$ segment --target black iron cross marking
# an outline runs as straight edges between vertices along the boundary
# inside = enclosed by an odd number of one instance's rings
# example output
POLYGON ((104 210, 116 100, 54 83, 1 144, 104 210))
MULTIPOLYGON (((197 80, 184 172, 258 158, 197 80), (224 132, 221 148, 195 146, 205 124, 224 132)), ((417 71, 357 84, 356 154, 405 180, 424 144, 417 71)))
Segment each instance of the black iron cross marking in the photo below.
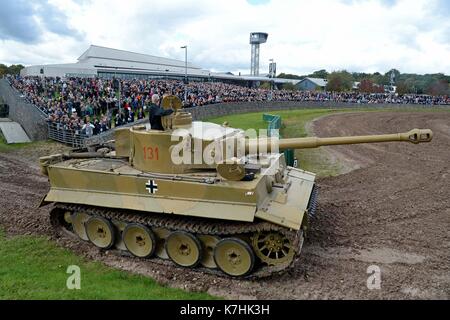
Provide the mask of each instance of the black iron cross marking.
POLYGON ((148 190, 150 194, 156 194, 158 190, 158 186, 155 180, 149 180, 146 185, 146 189, 148 190))

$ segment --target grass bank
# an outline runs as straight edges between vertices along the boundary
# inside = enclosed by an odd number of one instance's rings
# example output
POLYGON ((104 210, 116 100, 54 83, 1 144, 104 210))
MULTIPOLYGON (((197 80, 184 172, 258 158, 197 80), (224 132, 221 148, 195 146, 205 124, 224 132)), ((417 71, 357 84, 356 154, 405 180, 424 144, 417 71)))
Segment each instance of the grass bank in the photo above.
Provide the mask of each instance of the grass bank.
MULTIPOLYGON (((267 123, 263 119, 263 114, 268 113, 281 116, 282 120, 282 126, 280 133, 284 138, 305 137, 310 134, 307 129, 307 125, 313 120, 330 114, 354 111, 354 109, 299 109, 297 110, 291 110, 271 112, 264 112, 230 115, 206 120, 219 124, 221 124, 227 121, 231 127, 241 128, 245 130, 252 128, 257 130, 262 129, 267 129, 267 123)), ((341 164, 332 162, 323 148, 314 149, 296 150, 295 155, 299 160, 301 169, 314 172, 319 176, 332 176, 341 173, 341 164)))
MULTIPOLYGON (((252 128, 257 130, 262 129, 267 129, 267 123, 263 121, 263 114, 267 113, 282 116, 282 127, 280 131, 283 138, 305 137, 311 134, 307 129, 307 124, 316 119, 325 116, 338 113, 355 112, 418 112, 445 111, 449 112, 450 108, 404 108, 396 107, 391 109, 362 108, 354 109, 337 108, 335 109, 302 109, 279 111, 229 115, 205 120, 219 124, 221 124, 227 121, 231 127, 240 128, 245 130, 252 128)), ((314 172, 320 177, 332 176, 339 175, 344 169, 341 164, 335 161, 329 155, 325 147, 314 149, 296 150, 295 154, 300 163, 301 168, 308 171, 314 172)))
POLYGON ((0 130, 0 152, 6 152, 19 149, 25 147, 32 145, 34 143, 27 143, 11 144, 7 144, 6 140, 0 130))
POLYGON ((149 278, 109 268, 98 262, 88 262, 42 237, 20 236, 8 238, 0 230, 0 299, 45 299, 117 299, 121 300, 128 299, 170 300, 181 299, 211 299, 214 298, 204 293, 189 293, 179 289, 173 289, 158 285, 155 281, 149 278), (69 290, 66 285, 67 279, 72 275, 67 273, 68 267, 74 265, 80 267, 81 283, 81 290, 69 290))

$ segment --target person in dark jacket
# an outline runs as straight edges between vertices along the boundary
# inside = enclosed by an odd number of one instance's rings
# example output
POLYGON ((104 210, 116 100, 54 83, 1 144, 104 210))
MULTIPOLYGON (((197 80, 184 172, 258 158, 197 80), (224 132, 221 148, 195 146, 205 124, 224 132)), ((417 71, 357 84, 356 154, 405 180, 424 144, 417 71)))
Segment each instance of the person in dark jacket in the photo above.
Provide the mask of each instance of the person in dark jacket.
POLYGON ((158 94, 154 94, 152 97, 152 102, 150 105, 150 114, 149 119, 152 131, 153 130, 159 130, 164 131, 164 129, 162 125, 161 117, 171 115, 174 111, 173 109, 169 109, 165 110, 159 106, 160 104, 160 98, 158 94))

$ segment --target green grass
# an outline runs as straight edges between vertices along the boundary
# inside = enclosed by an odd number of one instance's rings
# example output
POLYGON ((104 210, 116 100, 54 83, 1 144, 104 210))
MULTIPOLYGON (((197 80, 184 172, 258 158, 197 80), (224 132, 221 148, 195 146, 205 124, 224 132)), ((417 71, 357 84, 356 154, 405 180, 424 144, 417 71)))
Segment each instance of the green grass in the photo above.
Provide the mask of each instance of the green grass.
POLYGON ((129 299, 169 300, 184 299, 214 299, 205 293, 189 293, 179 289, 173 289, 158 285, 155 281, 149 278, 109 268, 98 262, 88 262, 67 250, 58 247, 53 243, 41 237, 21 236, 7 238, 0 230, 0 299, 37 299, 41 300, 54 299, 116 299, 120 300, 129 299), (81 269, 81 290, 68 290, 65 283, 70 275, 65 272, 70 265, 78 265, 81 269))
POLYGON ((7 144, 6 140, 0 130, 0 152, 6 152, 14 150, 28 146, 32 145, 34 143, 27 143, 11 144, 7 144))
POLYGON ((6 140, 0 131, 0 152, 8 152, 23 149, 31 151, 45 147, 61 145, 57 142, 52 140, 34 141, 29 143, 27 143, 7 144, 6 140))
MULTIPOLYGON (((330 114, 348 112, 418 112, 441 111, 450 111, 450 109, 436 108, 396 108, 389 109, 363 108, 353 109, 347 109, 343 108, 333 109, 303 109, 279 111, 229 115, 205 120, 219 124, 223 124, 226 120, 231 127, 240 128, 245 130, 252 128, 257 130, 262 129, 267 129, 267 123, 263 121, 263 114, 267 113, 282 116, 282 126, 280 133, 284 138, 305 137, 311 134, 307 130, 307 124, 313 120, 330 114)), ((295 154, 300 163, 302 169, 316 173, 319 177, 334 176, 341 174, 344 169, 342 165, 332 159, 324 147, 313 149, 296 150, 295 154)))
MULTIPOLYGON (((267 113, 281 116, 282 120, 282 126, 280 133, 284 138, 305 137, 309 135, 307 131, 307 124, 313 120, 333 113, 355 111, 352 109, 300 109, 298 110, 291 110, 271 112, 263 112, 225 116, 223 117, 209 119, 207 120, 218 124, 228 121, 230 126, 246 130, 252 128, 256 130, 263 129, 267 129, 268 122, 263 121, 263 114, 267 113)), ((319 176, 332 176, 337 175, 343 170, 339 163, 332 162, 322 147, 317 149, 296 150, 295 155, 299 160, 301 168, 308 171, 314 172, 319 176)))

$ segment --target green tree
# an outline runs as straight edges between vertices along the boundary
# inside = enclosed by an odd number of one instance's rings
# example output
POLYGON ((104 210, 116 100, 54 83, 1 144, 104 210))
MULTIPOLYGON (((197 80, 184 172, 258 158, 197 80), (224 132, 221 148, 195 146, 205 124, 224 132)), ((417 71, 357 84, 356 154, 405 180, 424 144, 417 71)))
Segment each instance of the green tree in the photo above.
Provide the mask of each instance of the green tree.
POLYGON ((315 71, 311 74, 307 76, 310 77, 315 78, 319 78, 326 79, 328 77, 329 73, 324 69, 316 71, 315 71))
POLYGON ((271 85, 270 82, 262 82, 260 86, 261 89, 271 89, 271 85))
POLYGON ((0 64, 0 76, 2 76, 8 73, 7 70, 8 72, 8 67, 6 65, 2 64, 0 64))
POLYGON ((348 72, 344 70, 342 71, 335 71, 329 74, 328 77, 328 81, 326 89, 329 91, 336 91, 338 92, 349 91, 352 89, 353 85, 353 79, 352 75, 348 72))
POLYGON ((391 74, 393 71, 394 75, 395 81, 398 81, 401 74, 398 70, 394 68, 395 69, 392 69, 386 73, 385 72, 384 79, 390 83, 391 74))
POLYGON ((11 65, 8 69, 8 73, 14 75, 15 75, 19 74, 22 69, 25 68, 23 65, 19 64, 17 65, 11 65))
POLYGON ((304 76, 300 76, 292 74, 290 74, 280 73, 277 77, 277 78, 292 79, 300 79, 298 80, 305 78, 304 76))
POLYGON ((0 64, 0 76, 2 76, 8 74, 16 75, 20 73, 20 72, 24 67, 24 66, 20 64, 16 65, 7 66, 3 64, 0 64))
POLYGON ((407 81, 402 81, 404 80, 397 82, 397 86, 396 93, 401 94, 401 95, 409 93, 413 93, 413 87, 410 86, 407 81))
POLYGON ((287 82, 289 83, 285 83, 282 85, 282 89, 285 90, 289 90, 293 91, 297 90, 297 88, 293 83, 287 82))
POLYGON ((378 72, 375 72, 371 77, 372 82, 378 85, 385 85, 389 84, 389 81, 388 81, 386 76, 384 76, 378 72))

